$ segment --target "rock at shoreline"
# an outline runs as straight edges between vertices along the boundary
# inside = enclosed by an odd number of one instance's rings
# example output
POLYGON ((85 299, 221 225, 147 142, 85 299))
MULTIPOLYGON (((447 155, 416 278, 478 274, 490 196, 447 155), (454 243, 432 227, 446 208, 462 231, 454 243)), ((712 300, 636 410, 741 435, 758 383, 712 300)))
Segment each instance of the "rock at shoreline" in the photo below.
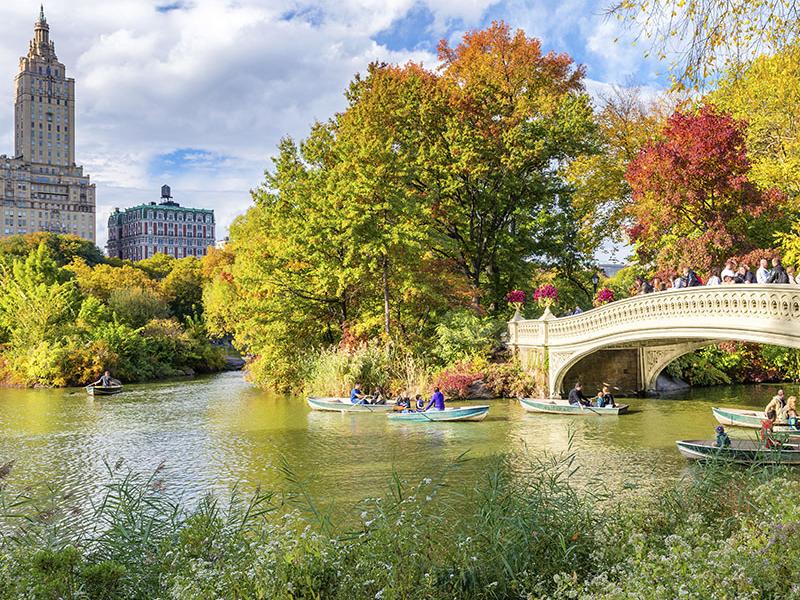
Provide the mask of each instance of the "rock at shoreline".
POLYGON ((225 358, 225 364, 223 368, 226 371, 235 371, 242 370, 246 363, 244 359, 240 357, 227 355, 225 358))
POLYGON ((661 373, 658 377, 656 383, 656 391, 666 393, 682 391, 689 389, 691 386, 686 382, 681 379, 673 377, 665 373, 661 373))
POLYGON ((465 399, 470 400, 484 400, 497 398, 497 396, 489 386, 481 379, 470 384, 465 399))

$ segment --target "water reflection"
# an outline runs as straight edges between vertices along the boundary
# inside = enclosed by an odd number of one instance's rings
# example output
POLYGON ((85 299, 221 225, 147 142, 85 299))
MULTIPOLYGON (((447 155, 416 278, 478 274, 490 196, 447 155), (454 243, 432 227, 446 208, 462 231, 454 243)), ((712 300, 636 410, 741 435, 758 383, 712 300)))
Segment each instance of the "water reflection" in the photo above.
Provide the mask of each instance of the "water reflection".
MULTIPOLYGON (((14 482, 26 485, 45 483, 91 494, 105 477, 104 460, 113 463, 120 457, 134 470, 149 472, 165 461, 164 480, 187 499, 196 499, 208 491, 225 492, 238 482, 247 489, 284 487, 284 478, 277 466, 284 462, 307 483, 309 491, 326 501, 346 504, 385 492, 393 471, 412 481, 431 476, 466 452, 471 459, 450 475, 454 487, 471 485, 482 477, 491 456, 510 451, 535 460, 546 452, 564 452, 572 439, 581 480, 598 477, 611 487, 655 486, 686 473, 686 464, 674 448, 676 438, 712 438, 715 422, 709 409, 714 405, 762 408, 778 386, 739 386, 691 391, 681 398, 632 400, 632 414, 615 417, 540 415, 526 413, 516 402, 494 401, 488 418, 482 423, 395 423, 378 414, 328 413, 310 412, 303 399, 278 396, 252 388, 236 373, 209 378, 129 387, 118 397, 91 399, 77 390, 0 390, 0 462, 15 459, 14 482)), ((753 432, 732 429, 733 436, 747 437, 753 432)), ((798 392, 797 386, 785 386, 788 395, 798 392)))

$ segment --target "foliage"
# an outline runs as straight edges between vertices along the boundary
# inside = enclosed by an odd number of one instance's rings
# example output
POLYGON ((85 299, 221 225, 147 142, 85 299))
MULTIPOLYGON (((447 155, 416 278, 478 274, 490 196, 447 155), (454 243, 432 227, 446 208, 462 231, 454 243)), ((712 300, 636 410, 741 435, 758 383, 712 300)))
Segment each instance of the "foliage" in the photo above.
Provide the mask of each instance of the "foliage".
POLYGON ((472 361, 464 360, 447 367, 440 371, 434 378, 434 385, 440 388, 446 397, 451 398, 467 398, 470 394, 470 388, 475 384, 483 380, 484 376, 481 366, 472 361))
POLYGON ((428 367, 410 353, 391 344, 383 345, 376 341, 369 343, 361 343, 351 348, 332 347, 318 351, 305 359, 304 371, 305 393, 312 395, 327 396, 347 396, 355 383, 360 383, 365 393, 374 393, 380 386, 386 394, 394 396, 424 394, 429 391, 430 379, 428 367))
POLYGON ((746 124, 705 105, 698 113, 676 112, 668 121, 660 141, 648 145, 628 168, 627 177, 633 191, 633 201, 628 208, 633 223, 628 233, 635 244, 640 263, 655 262, 658 268, 668 270, 687 265, 706 272, 714 265, 719 265, 730 256, 768 245, 776 228, 780 229, 787 216, 779 209, 780 194, 775 190, 761 191, 749 179, 750 163, 746 155, 746 124))
POLYGON ((58 266, 65 266, 74 260, 79 259, 91 266, 107 262, 106 258, 97 246, 91 242, 74 234, 57 234, 45 232, 35 232, 30 234, 10 236, 0 239, 0 262, 13 257, 24 258, 44 244, 50 255, 58 266))
MULTIPOLYGON (((224 363, 222 352, 210 345, 203 330, 188 317, 186 328, 173 320, 165 320, 169 314, 158 284, 142 271, 127 264, 116 266, 104 263, 91 266, 78 256, 62 267, 54 257, 52 248, 66 245, 48 238, 26 256, 8 256, 0 262, 0 337, 5 343, 0 353, 3 380, 8 383, 51 386, 83 385, 96 379, 104 369, 110 369, 121 381, 139 381, 194 372, 220 371, 224 363)), ((200 297, 200 282, 195 280, 197 288, 191 293, 200 297)))
POLYGON ((282 492, 260 490, 248 497, 235 490, 227 502, 208 496, 191 509, 164 492, 159 468, 148 478, 109 466, 110 481, 102 485, 100 498, 75 520, 73 496, 56 490, 42 498, 9 481, 0 490, 0 598, 129 599, 162 598, 325 598, 330 600, 360 598, 407 598, 496 600, 500 598, 670 599, 678 597, 782 598, 797 595, 793 578, 800 546, 797 534, 799 483, 783 469, 735 469, 714 463, 690 470, 687 478, 648 495, 632 492, 620 502, 595 481, 577 488, 575 456, 568 453, 538 458, 529 454, 491 458, 473 488, 460 492, 458 505, 448 493, 448 471, 412 486, 396 476, 384 497, 364 500, 353 509, 331 511, 321 507, 287 464, 281 467, 287 481, 282 492))
POLYGON ((798 210, 797 200, 800 195, 800 124, 796 116, 800 113, 800 46, 792 45, 773 55, 762 55, 750 64, 744 73, 734 71, 723 80, 718 88, 708 95, 707 101, 736 117, 747 121, 747 141, 748 153, 752 163, 751 180, 762 189, 777 188, 790 198, 789 208, 794 212, 798 210))
POLYGON ((486 317, 480 317, 473 312, 468 310, 448 312, 438 323, 435 330, 435 338, 431 352, 432 356, 441 364, 449 364, 478 357, 487 357, 497 342, 499 332, 505 328, 505 323, 486 317))
POLYGON ((202 299, 204 279, 201 267, 201 261, 194 257, 187 257, 182 259, 175 260, 170 271, 163 279, 161 283, 161 290, 169 305, 170 313, 181 321, 185 321, 187 318, 202 315, 202 299))
POLYGON ((483 31, 468 33, 457 46, 439 46, 440 68, 434 71, 412 63, 402 66, 374 64, 350 83, 345 110, 323 123, 317 123, 303 142, 283 139, 263 185, 254 194, 255 206, 231 227, 230 259, 214 270, 204 293, 205 313, 213 334, 231 333, 238 349, 255 356, 250 373, 256 383, 280 389, 296 388, 302 379, 305 354, 336 344, 347 335, 362 341, 378 339, 422 352, 424 361, 431 358, 429 341, 449 313, 468 306, 477 316, 505 311, 505 292, 527 284, 539 264, 571 274, 582 272, 590 262, 589 250, 579 245, 574 234, 579 220, 563 170, 578 156, 596 151, 594 119, 588 97, 582 89, 583 72, 565 55, 541 53, 540 42, 497 22, 483 31))
POLYGON ((112 291, 108 300, 108 306, 122 322, 135 328, 142 327, 150 320, 166 318, 168 314, 167 306, 162 297, 150 289, 138 287, 123 287, 112 291))
POLYGON ((800 354, 797 350, 775 346, 736 342, 725 342, 707 347, 682 357, 670 364, 667 370, 671 375, 685 380, 693 385, 702 386, 749 382, 762 382, 792 380, 800 380, 800 354))
POLYGON ((638 32, 637 38, 646 39, 651 46, 650 53, 660 60, 668 60, 675 86, 681 88, 701 88, 712 83, 725 71, 739 74, 752 59, 765 51, 780 50, 797 42, 799 6, 796 0, 732 0, 726 3, 713 0, 616 0, 607 10, 638 32))

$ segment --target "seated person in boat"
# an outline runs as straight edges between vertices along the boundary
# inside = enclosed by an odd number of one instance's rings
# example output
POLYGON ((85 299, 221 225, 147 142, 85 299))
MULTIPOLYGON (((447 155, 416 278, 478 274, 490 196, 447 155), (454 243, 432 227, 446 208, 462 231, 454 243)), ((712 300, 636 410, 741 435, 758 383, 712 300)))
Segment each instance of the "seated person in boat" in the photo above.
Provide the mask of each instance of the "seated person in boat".
POLYGON ((790 396, 787 401, 787 404, 785 410, 785 418, 788 425, 793 428, 796 429, 800 428, 800 422, 798 422, 798 415, 796 407, 796 402, 797 400, 795 396, 790 396))
POLYGON ((616 407, 614 398, 612 394, 611 394, 607 385, 603 385, 602 392, 604 400, 604 407, 616 407))
POLYGON ((568 399, 570 405, 577 405, 581 404, 585 406, 590 406, 589 399, 583 394, 582 389, 582 384, 579 382, 577 382, 574 388, 569 392, 568 399))
POLYGON ((371 400, 371 403, 377 405, 386 405, 386 397, 382 386, 377 386, 376 391, 371 400))
POLYGON ((760 439, 764 444, 765 448, 769 449, 780 446, 780 442, 775 441, 772 436, 774 421, 768 418, 761 421, 760 439))
POLYGON ((395 403, 394 410, 397 411, 407 410, 411 408, 411 402, 409 398, 404 396, 400 396, 395 403))
POLYGON ((595 406, 599 408, 601 408, 605 407, 605 398, 602 391, 598 391, 597 396, 595 398, 595 406))
POLYGON ((350 402, 353 404, 367 404, 366 395, 362 393, 360 387, 361 387, 359 383, 356 383, 351 391, 350 396, 350 402))
POLYGON ((765 408, 764 412, 768 420, 775 421, 780 416, 782 416, 783 409, 784 407, 783 390, 779 390, 778 394, 774 396, 765 408))
POLYGON ((107 369, 97 381, 88 385, 93 386, 111 387, 117 384, 110 374, 110 373, 107 369))
POLYGON ((420 394, 415 395, 415 409, 418 410, 423 410, 425 405, 425 401, 424 400, 420 394))
POLYGON ((445 403, 444 396, 441 391, 439 387, 435 387, 433 395, 429 403, 424 410, 427 411, 433 406, 435 410, 441 411, 445 410, 445 403))
POLYGON ((728 435, 725 431, 723 425, 718 425, 715 430, 716 432, 716 438, 715 443, 716 447, 720 448, 729 447, 731 443, 730 439, 728 435))

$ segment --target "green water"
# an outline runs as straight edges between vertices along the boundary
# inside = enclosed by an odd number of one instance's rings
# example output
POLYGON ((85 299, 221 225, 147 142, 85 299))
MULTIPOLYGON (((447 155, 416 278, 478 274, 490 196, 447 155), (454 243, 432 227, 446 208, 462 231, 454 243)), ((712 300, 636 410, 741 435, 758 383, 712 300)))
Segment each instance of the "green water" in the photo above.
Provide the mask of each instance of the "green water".
MULTIPOLYGON (((673 399, 631 399, 632 413, 618 417, 569 417, 525 413, 515 401, 493 401, 487 419, 479 423, 391 423, 380 414, 324 413, 310 411, 302 398, 279 397, 253 388, 236 372, 208 378, 127 387, 123 395, 92 399, 82 390, 0 390, 0 463, 15 460, 11 480, 18 485, 49 485, 89 495, 106 479, 106 464, 122 459, 128 468, 150 473, 163 461, 162 477, 167 488, 189 502, 212 490, 224 494, 236 483, 247 489, 284 487, 278 466, 282 459, 305 481, 313 494, 322 500, 345 504, 384 493, 394 470, 410 482, 434 475, 465 452, 470 460, 448 474, 453 488, 468 487, 483 476, 493 456, 505 452, 535 455, 566 450, 572 433, 581 477, 599 477, 612 488, 656 486, 684 475, 688 466, 675 449, 675 439, 712 438, 715 422, 710 412, 713 405, 762 408, 778 386, 738 386, 694 390, 673 399)), ((798 393, 798 386, 785 386, 787 393, 798 393)), ((736 435, 753 435, 749 430, 738 430, 736 435)))

